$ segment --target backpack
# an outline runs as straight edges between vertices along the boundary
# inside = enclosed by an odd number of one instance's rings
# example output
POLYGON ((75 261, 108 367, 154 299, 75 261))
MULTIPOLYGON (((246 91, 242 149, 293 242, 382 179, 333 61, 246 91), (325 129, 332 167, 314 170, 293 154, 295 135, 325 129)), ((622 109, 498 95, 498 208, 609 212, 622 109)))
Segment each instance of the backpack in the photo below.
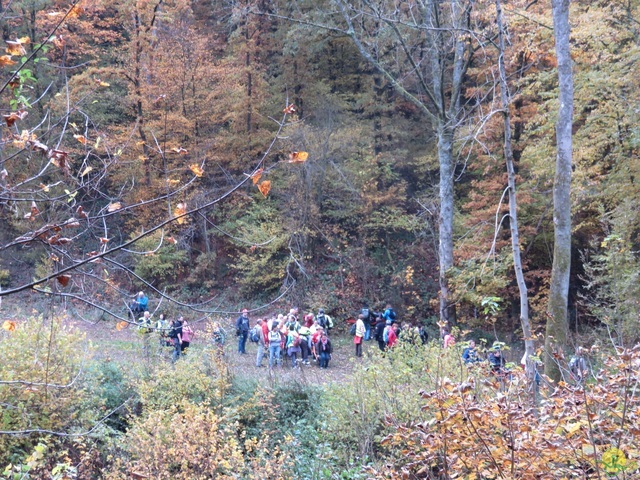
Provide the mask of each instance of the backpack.
POLYGON ((268 337, 270 344, 271 342, 275 343, 278 342, 278 344, 281 340, 281 337, 280 332, 276 330, 273 330, 269 332, 268 337))
POLYGON ((388 344, 389 338, 388 334, 389 332, 389 328, 392 328, 388 326, 386 327, 385 328, 383 334, 383 340, 385 344, 388 344))
POLYGON ((389 308, 389 318, 392 320, 396 320, 397 316, 395 311, 391 308, 390 310, 389 308))
POLYGON ((258 332, 258 328, 256 325, 250 332, 249 337, 250 341, 254 343, 258 343, 260 339, 260 333, 262 332, 258 332))
POLYGON ((324 329, 326 330, 328 325, 327 324, 327 317, 323 314, 319 315, 316 318, 319 325, 320 326, 324 329))
POLYGON ((354 334, 355 336, 356 330, 356 323, 354 323, 351 327, 349 331, 349 334, 353 336, 354 334))

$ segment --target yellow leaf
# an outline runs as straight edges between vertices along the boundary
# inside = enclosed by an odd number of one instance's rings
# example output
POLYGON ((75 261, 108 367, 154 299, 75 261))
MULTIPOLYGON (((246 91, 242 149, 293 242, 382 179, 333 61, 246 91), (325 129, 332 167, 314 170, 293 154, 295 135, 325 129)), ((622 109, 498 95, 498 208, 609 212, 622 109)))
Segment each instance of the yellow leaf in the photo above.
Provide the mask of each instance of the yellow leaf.
POLYGON ((3 329, 5 329, 7 331, 12 332, 16 330, 16 326, 17 326, 15 321, 6 320, 3 324, 3 329))
POLYGON ((202 177, 204 173, 204 170, 197 164, 193 164, 189 166, 189 169, 198 177, 202 177))
POLYGON ((300 152, 294 152, 290 153, 289 158, 289 163, 303 163, 307 160, 308 156, 308 152, 302 151, 300 152))
POLYGON ((116 328, 119 332, 120 331, 127 327, 129 322, 123 321, 116 323, 116 328))
POLYGON ((187 211, 187 207, 186 203, 182 202, 181 202, 176 205, 176 206, 174 210, 174 216, 177 217, 181 217, 177 219, 178 224, 183 224, 186 222, 186 218, 183 216, 185 215, 187 211))
POLYGON ((87 139, 82 135, 80 135, 74 134, 74 138, 78 140, 78 141, 84 145, 87 143, 87 139))

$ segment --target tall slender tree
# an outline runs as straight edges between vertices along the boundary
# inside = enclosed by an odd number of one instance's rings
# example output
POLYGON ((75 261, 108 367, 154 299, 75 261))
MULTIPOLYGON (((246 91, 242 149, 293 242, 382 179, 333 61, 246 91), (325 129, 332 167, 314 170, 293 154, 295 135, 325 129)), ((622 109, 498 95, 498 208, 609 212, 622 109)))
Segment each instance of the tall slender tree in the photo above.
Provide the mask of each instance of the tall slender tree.
POLYGON ((546 331, 545 349, 547 353, 545 365, 545 373, 554 380, 560 380, 561 373, 554 354, 563 348, 566 342, 568 323, 567 319, 569 282, 571 261, 571 204, 572 144, 573 88, 572 61, 570 51, 570 35, 569 12, 570 0, 552 0, 554 31, 559 90, 559 108, 556 126, 556 142, 557 146, 556 167, 553 190, 554 210, 554 248, 553 263, 548 305, 548 315, 546 331))

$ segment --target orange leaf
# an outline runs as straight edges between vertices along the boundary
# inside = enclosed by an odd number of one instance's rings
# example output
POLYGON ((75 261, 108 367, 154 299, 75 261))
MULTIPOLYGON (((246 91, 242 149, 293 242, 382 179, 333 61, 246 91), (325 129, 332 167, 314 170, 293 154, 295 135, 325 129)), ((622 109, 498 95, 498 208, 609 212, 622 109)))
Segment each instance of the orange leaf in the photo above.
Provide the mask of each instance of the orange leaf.
POLYGON ((76 5, 69 11, 68 16, 70 18, 77 18, 84 10, 83 8, 77 5, 76 5))
MULTIPOLYGON (((184 153, 188 153, 188 150, 181 147, 174 147, 170 149, 170 151, 179 154, 184 153)), ((202 175, 197 175, 200 176, 202 175)), ((199 166, 198 167, 199 169, 199 166)))
POLYGON ((116 324, 116 329, 119 331, 124 330, 122 329, 127 328, 128 324, 129 323, 125 321, 121 321, 116 324))
POLYGON ((178 243, 176 239, 172 236, 170 237, 168 237, 167 240, 169 243, 175 244, 174 245, 178 243))
POLYGON ((3 324, 2 328, 6 330, 7 331, 12 332, 16 330, 17 325, 15 321, 6 320, 3 324))
POLYGON ((0 56, 0 67, 15 65, 17 62, 13 60, 12 59, 10 55, 4 55, 0 56))
POLYGON ((68 152, 53 149, 48 152, 51 163, 62 170, 68 174, 70 165, 67 160, 68 152))
POLYGON ((283 110, 283 113, 286 114, 292 114, 296 112, 296 109, 294 104, 292 103, 283 110))
POLYGON ((108 238, 103 237, 99 237, 100 242, 101 244, 105 244, 109 242, 110 239, 108 238))
POLYGON ((78 141, 84 145, 86 145, 87 141, 87 140, 85 136, 81 135, 73 134, 74 138, 78 140, 78 141))
POLYGON ((254 185, 256 185, 260 179, 261 177, 263 172, 263 168, 259 168, 250 178, 252 179, 254 185))
POLYGON ((113 202, 115 203, 110 203, 107 208, 108 212, 114 212, 121 209, 122 208, 122 204, 119 202, 113 202))
POLYGON ((268 197, 267 196, 270 191, 271 187, 271 182, 267 180, 268 181, 264 181, 258 185, 258 190, 262 193, 264 197, 268 197))
POLYGON ((66 287, 68 284, 71 278, 71 276, 69 275, 60 275, 56 277, 57 281, 64 287, 66 287))
POLYGON ((189 169, 198 177, 202 177, 204 173, 204 170, 197 164, 193 164, 189 166, 189 169))
POLYGON ((294 152, 290 153, 289 158, 289 163, 303 163, 307 160, 308 156, 308 152, 302 151, 300 152, 294 152))

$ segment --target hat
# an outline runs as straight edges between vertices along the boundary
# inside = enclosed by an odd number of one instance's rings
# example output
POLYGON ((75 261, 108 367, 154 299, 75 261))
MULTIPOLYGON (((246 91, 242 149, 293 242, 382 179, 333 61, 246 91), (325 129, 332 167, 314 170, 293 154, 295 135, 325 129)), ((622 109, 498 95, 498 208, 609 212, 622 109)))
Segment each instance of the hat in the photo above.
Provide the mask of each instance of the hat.
POLYGON ((322 308, 321 307, 318 311, 319 314, 324 314, 324 309, 322 308))

